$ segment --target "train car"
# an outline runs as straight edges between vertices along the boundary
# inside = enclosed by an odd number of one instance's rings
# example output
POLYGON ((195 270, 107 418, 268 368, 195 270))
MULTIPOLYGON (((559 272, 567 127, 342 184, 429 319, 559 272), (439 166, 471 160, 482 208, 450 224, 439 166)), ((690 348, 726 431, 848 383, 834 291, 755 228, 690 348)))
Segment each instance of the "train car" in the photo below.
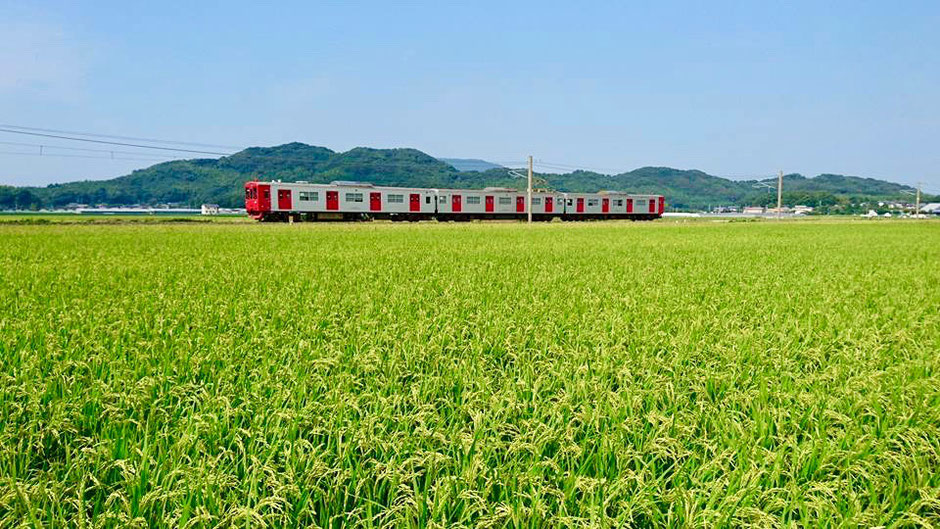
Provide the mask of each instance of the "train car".
MULTIPOLYGON (((437 213, 439 217, 457 220, 482 219, 516 219, 527 216, 526 201, 526 192, 508 188, 489 187, 481 190, 459 189, 437 189, 437 213)), ((534 220, 550 220, 563 214, 560 193, 538 191, 532 193, 532 211, 534 220)))
POLYGON ((665 207, 664 197, 660 195, 641 195, 612 192, 604 193, 609 197, 611 214, 641 220, 661 217, 665 207))
POLYGON ((312 221, 381 219, 400 220, 419 220, 433 218, 436 212, 436 192, 430 189, 398 187, 377 187, 367 183, 338 181, 330 184, 313 184, 302 182, 287 183, 279 182, 247 182, 246 187, 246 209, 249 215, 258 220, 286 221, 291 219, 312 221))
POLYGON ((623 218, 635 220, 649 220, 661 217, 664 210, 664 197, 660 195, 638 195, 619 192, 603 191, 596 193, 564 193, 566 220, 608 219, 623 218))
POLYGON ((602 214, 609 213, 609 201, 602 202, 602 196, 598 193, 565 193, 565 216, 575 218, 601 218, 602 214))
MULTIPOLYGON (((245 183, 245 209, 253 219, 268 221, 307 220, 311 221, 384 219, 395 220, 418 220, 523 219, 527 217, 526 193, 511 188, 459 189, 434 189, 403 187, 380 187, 368 183, 336 181, 329 184, 313 184, 305 182, 253 181, 245 183)), ((565 193, 538 191, 532 194, 533 220, 577 220, 622 218, 641 220, 659 218, 664 210, 664 197, 657 195, 637 195, 615 192, 583 193, 565 193)))
POLYGON ((663 215, 665 206, 664 197, 660 195, 630 195, 628 198, 629 202, 627 208, 629 213, 640 218, 658 218, 663 215))

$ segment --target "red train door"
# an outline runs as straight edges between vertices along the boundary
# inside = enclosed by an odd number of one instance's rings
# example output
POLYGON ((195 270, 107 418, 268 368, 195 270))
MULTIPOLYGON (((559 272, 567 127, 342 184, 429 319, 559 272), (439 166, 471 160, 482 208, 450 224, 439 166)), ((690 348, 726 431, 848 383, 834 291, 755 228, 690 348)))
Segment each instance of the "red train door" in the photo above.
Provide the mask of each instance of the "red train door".
POLYGON ((525 197, 521 196, 517 196, 516 199, 516 212, 522 213, 525 212, 525 197))
POLYGON ((382 207, 381 194, 380 192, 370 192, 370 211, 381 211, 382 207))
POLYGON ((610 208, 609 207, 609 199, 607 198, 603 198, 602 201, 602 213, 609 213, 610 208))
POLYGON ((584 211, 584 198, 577 198, 576 207, 577 214, 578 213, 583 213, 584 211))
POLYGON ((494 197, 492 196, 485 196, 485 211, 489 213, 493 212, 494 210, 494 197))
POLYGON ((548 196, 550 197, 545 197, 545 213, 552 213, 553 211, 553 197, 548 196))
POLYGON ((332 210, 334 211, 339 209, 338 191, 326 191, 326 206, 327 210, 332 210))
POLYGON ((260 183, 257 187, 258 193, 258 207, 259 211, 271 211, 271 202, 270 185, 265 184, 260 186, 260 183))
POLYGON ((461 195, 456 195, 452 195, 452 212, 457 213, 462 212, 462 202, 461 195))
POLYGON ((627 213, 633 213, 633 200, 632 198, 628 198, 626 208, 627 206, 627 213))
POLYGON ((654 199, 650 199, 649 202, 649 212, 651 213, 655 213, 656 211, 656 200, 654 199))
POLYGON ((292 210, 292 204, 291 191, 288 189, 278 189, 278 209, 283 210, 292 210))
POLYGON ((420 194, 412 193, 410 196, 410 203, 409 207, 411 212, 420 212, 420 194))
POLYGON ((658 199, 658 213, 663 215, 664 211, 664 198, 665 197, 661 196, 658 199))

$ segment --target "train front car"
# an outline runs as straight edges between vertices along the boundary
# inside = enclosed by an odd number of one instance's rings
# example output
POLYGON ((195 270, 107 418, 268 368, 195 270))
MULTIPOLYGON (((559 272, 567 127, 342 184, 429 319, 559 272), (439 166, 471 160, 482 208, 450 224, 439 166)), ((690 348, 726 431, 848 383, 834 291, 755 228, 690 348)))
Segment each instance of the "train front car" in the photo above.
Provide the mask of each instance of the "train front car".
POLYGON ((247 214, 252 218, 256 220, 265 220, 271 213, 271 189, 270 184, 254 181, 250 181, 245 184, 245 206, 247 214))
POLYGON ((292 217, 297 218, 293 203, 292 184, 283 183, 275 181, 250 181, 245 184, 245 205, 247 214, 254 219, 262 221, 287 221, 292 217))
POLYGON ((306 182, 289 183, 272 181, 268 182, 250 182, 246 184, 246 210, 253 219, 271 221, 346 221, 379 219, 400 220, 420 220, 434 218, 436 202, 434 190, 417 188, 389 187, 378 187, 368 183, 341 181, 336 181, 329 184, 313 184, 306 182))
POLYGON ((293 216, 297 219, 297 213, 294 209, 294 194, 290 184, 273 181, 250 181, 245 184, 245 206, 247 214, 253 219, 261 221, 287 221, 293 216))

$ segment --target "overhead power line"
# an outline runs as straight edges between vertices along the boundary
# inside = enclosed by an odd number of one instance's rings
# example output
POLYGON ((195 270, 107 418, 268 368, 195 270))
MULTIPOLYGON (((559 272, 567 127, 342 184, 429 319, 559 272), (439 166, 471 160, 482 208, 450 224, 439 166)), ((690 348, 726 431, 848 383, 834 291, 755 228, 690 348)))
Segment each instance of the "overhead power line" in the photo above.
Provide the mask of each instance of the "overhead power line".
POLYGON ((77 154, 55 153, 23 152, 21 151, 0 151, 0 154, 9 155, 20 155, 25 156, 48 157, 76 158, 95 159, 123 160, 142 161, 171 161, 177 159, 170 157, 156 157, 158 156, 142 157, 146 155, 131 156, 131 157, 121 155, 113 156, 106 156, 77 154))
MULTIPOLYGON (((156 140, 126 136, 113 136, 84 132, 71 132, 33 127, 0 125, 0 132, 73 141, 147 149, 194 154, 204 154, 218 156, 230 156, 237 153, 166 147, 123 142, 99 140, 68 136, 64 134, 73 134, 89 136, 122 138, 186 145, 191 143, 166 140, 156 140), (63 134, 51 134, 52 132, 62 132, 63 134)), ((264 153, 266 154, 249 154, 244 157, 250 159, 298 163, 318 163, 324 160, 308 157, 264 153)), ((45 148, 78 149, 73 147, 62 147, 50 145, 30 144, 23 145, 45 148)), ((148 156, 147 153, 124 152, 128 154, 148 156)), ((99 151, 89 150, 93 152, 118 152, 109 149, 99 151)), ((395 167, 391 164, 379 164, 383 167, 395 167)), ((14 144, 14 142, 0 142, 0 144, 14 144)), ((370 167, 378 167, 378 164, 371 163, 370 167)), ((213 144, 191 144, 213 146, 213 144)), ((3 154, 18 154, 11 152, 6 152, 3 154)), ((238 147, 231 147, 235 149, 242 149, 238 147)), ((171 159, 180 159, 167 157, 171 159)))
POLYGON ((101 144, 105 144, 166 151, 181 152, 212 155, 219 156, 228 156, 234 153, 198 150, 146 145, 93 139, 72 137, 60 135, 0 128, 0 132, 5 132, 15 134, 52 138, 101 144))
POLYGON ((62 130, 58 129, 50 129, 7 124, 0 124, 0 128, 15 129, 27 131, 85 136, 92 137, 117 139, 153 143, 157 143, 175 145, 187 145, 201 147, 206 147, 224 149, 242 149, 242 147, 237 146, 189 142, 174 140, 168 140, 116 135, 110 135, 97 133, 62 130))
MULTIPOLYGON (((147 156, 156 159, 178 159, 169 155, 152 154, 133 151, 73 147, 56 145, 5 141, 0 141, 0 145, 7 145, 11 146, 37 148, 40 155, 52 155, 56 153, 48 151, 62 150, 88 152, 116 154, 126 154, 138 156, 147 156)), ((23 153, 27 155, 33 153, 23 153)))
POLYGON ((541 160, 540 159, 535 161, 536 164, 542 166, 556 169, 575 170, 587 170, 601 172, 608 174, 616 174, 625 172, 625 170, 607 167, 599 167, 580 164, 571 164, 556 162, 541 160))

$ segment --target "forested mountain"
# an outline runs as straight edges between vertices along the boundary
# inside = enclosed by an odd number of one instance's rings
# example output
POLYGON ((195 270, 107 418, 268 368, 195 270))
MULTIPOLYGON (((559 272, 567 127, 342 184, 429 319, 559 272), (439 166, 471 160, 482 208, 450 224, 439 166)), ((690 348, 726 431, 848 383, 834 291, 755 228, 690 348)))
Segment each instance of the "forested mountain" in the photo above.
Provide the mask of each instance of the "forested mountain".
MULTIPOLYGON (((366 181, 374 184, 450 188, 481 188, 487 186, 525 187, 525 181, 511 175, 506 167, 490 168, 484 171, 460 171, 451 164, 414 149, 386 149, 356 148, 340 154, 326 148, 296 143, 271 147, 254 147, 220 159, 196 159, 165 162, 110 180, 76 182, 39 187, 0 187, 0 209, 32 209, 60 207, 75 203, 96 205, 171 204, 198 206, 203 203, 217 203, 228 208, 243 205, 243 183, 251 179, 257 179, 327 183, 334 180, 366 181)), ((563 174, 537 174, 540 179, 551 188, 561 191, 580 191, 615 190, 666 195, 670 208, 699 209, 714 205, 768 204, 776 200, 775 193, 755 187, 755 181, 734 181, 695 170, 683 170, 661 167, 646 167, 615 175, 579 171, 563 174)), ((810 179, 794 173, 785 177, 785 203, 826 206, 881 199, 906 199, 910 187, 874 179, 825 174, 810 179)))

